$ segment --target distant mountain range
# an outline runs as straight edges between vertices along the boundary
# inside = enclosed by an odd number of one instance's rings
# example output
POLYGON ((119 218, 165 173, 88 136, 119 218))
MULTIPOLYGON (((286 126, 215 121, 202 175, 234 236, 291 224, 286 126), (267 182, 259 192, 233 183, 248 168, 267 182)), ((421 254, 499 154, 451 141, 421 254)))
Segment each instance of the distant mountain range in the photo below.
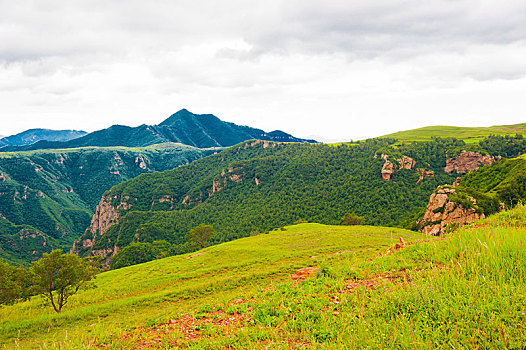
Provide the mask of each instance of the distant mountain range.
POLYGON ((41 149, 60 149, 93 146, 110 147, 114 146, 141 147, 170 142, 180 143, 198 148, 225 147, 231 146, 247 140, 254 139, 283 142, 301 142, 316 143, 317 141, 297 138, 282 131, 277 130, 267 133, 262 130, 246 126, 240 126, 233 123, 223 121, 211 114, 194 114, 183 108, 158 125, 143 125, 136 127, 131 127, 119 125, 114 125, 106 129, 96 131, 75 139, 58 141, 44 140, 25 146, 7 146, 0 149, 4 151, 21 151, 41 149))
POLYGON ((67 141, 83 136, 88 133, 84 131, 70 130, 60 130, 38 129, 30 129, 25 131, 18 134, 0 138, 0 147, 7 146, 18 146, 29 145, 39 141, 56 141, 63 142, 67 141))

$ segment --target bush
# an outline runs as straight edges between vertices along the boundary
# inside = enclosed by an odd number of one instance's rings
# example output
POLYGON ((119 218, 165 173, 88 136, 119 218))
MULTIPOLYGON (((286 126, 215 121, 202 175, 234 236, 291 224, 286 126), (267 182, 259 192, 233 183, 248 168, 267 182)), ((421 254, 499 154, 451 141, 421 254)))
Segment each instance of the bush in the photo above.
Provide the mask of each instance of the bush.
POLYGON ((348 213, 344 215, 340 221, 339 225, 361 225, 365 223, 365 218, 354 214, 352 213, 348 213))
POLYGON ((151 243, 139 243, 135 242, 122 249, 111 259, 110 264, 111 269, 116 269, 155 260, 160 252, 158 248, 153 246, 151 243))

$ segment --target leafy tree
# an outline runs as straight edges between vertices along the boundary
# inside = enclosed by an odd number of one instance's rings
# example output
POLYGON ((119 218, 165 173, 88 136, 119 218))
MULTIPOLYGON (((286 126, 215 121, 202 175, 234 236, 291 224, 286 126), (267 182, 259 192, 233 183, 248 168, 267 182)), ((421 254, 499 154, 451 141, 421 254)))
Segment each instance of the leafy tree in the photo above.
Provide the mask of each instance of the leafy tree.
POLYGON ((30 277, 28 271, 20 267, 11 266, 6 262, 0 259, 0 304, 11 304, 20 299, 24 299, 29 296, 28 287, 30 284, 30 277))
POLYGON ((116 269, 137 264, 143 263, 154 260, 158 257, 159 250, 150 243, 146 243, 134 242, 122 249, 114 256, 110 262, 111 269, 116 269))
POLYGON ((212 225, 201 224, 188 232, 186 237, 191 244, 198 245, 202 249, 207 241, 215 235, 215 232, 212 225))
POLYGON ((41 294, 53 307, 56 312, 60 313, 63 307, 68 301, 69 297, 77 293, 81 288, 86 289, 96 287, 92 281, 95 275, 99 272, 99 268, 95 265, 93 261, 86 258, 81 258, 73 254, 63 254, 61 250, 54 250, 50 253, 44 253, 42 258, 31 265, 29 271, 33 276, 34 290, 37 294, 41 294))
POLYGON ((365 218, 352 213, 348 213, 344 215, 340 221, 340 225, 361 225, 365 223, 365 218))

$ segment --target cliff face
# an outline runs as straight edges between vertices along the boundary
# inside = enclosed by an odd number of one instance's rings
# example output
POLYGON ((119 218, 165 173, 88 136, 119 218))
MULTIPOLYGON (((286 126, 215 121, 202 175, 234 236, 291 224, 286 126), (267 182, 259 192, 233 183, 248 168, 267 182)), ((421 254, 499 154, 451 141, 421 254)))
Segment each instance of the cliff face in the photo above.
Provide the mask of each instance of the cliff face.
POLYGON ((446 161, 446 166, 444 167, 444 171, 450 174, 454 172, 461 174, 465 174, 473 171, 484 165, 490 165, 494 163, 496 159, 492 156, 488 155, 484 155, 478 152, 474 152, 462 151, 461 153, 452 158, 448 158, 446 161))
MULTIPOLYGON (((97 207, 94 215, 89 226, 83 236, 74 242, 71 252, 77 254, 81 255, 93 247, 97 239, 105 234, 111 226, 117 224, 122 211, 129 209, 131 206, 127 201, 130 197, 125 197, 116 207, 112 205, 112 201, 116 200, 118 196, 104 196, 97 207)), ((92 252, 92 255, 99 255, 106 259, 108 253, 112 251, 105 252, 92 252)))
MULTIPOLYGON (((465 208, 460 204, 450 200, 451 196, 456 194, 457 192, 455 188, 445 187, 439 187, 436 192, 431 195, 424 217, 419 222, 423 227, 421 232, 428 235, 440 235, 445 233, 447 225, 463 225, 471 223, 485 217, 484 213, 478 213, 475 208, 465 208)), ((470 197, 471 203, 476 204, 476 200, 470 197)))
MULTIPOLYGON (((397 164, 394 163, 389 160, 389 156, 385 154, 381 154, 380 158, 384 160, 385 162, 382 168, 381 173, 383 180, 390 181, 393 174, 398 170, 405 169, 409 170, 413 169, 416 165, 416 161, 409 157, 405 156, 399 159, 395 160, 397 164)), ((377 155, 374 156, 377 158, 377 155)))

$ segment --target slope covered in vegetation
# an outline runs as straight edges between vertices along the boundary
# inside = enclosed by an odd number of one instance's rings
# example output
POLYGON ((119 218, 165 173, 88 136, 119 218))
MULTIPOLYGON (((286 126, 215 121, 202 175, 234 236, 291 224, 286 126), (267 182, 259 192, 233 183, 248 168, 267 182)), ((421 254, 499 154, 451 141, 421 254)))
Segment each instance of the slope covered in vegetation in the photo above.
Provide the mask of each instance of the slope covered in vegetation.
POLYGON ((399 229, 360 226, 336 227, 314 224, 303 224, 207 248, 195 254, 173 257, 104 273, 97 277, 98 289, 80 292, 62 314, 55 314, 36 299, 0 309, 2 343, 8 348, 50 347, 71 348, 166 348, 170 347, 219 349, 226 348, 324 348, 328 349, 397 348, 429 349, 470 348, 520 348, 526 340, 526 265, 526 252, 522 245, 526 238, 526 207, 520 206, 510 212, 503 212, 455 232, 444 238, 425 241, 416 233, 399 229))
MULTIPOLYGON (((162 173, 148 174, 118 185, 105 194, 89 229, 75 245, 75 251, 82 255, 91 253, 101 255, 108 261, 115 252, 133 242, 151 242, 164 240, 175 246, 174 253, 188 252, 185 236, 190 230, 200 224, 212 224, 217 233, 211 243, 222 242, 303 220, 336 225, 347 212, 365 217, 365 224, 409 227, 414 229, 416 221, 423 215, 430 196, 438 185, 451 184, 460 176, 481 166, 483 160, 490 164, 500 159, 522 153, 526 148, 526 141, 521 135, 513 136, 493 136, 483 139, 480 143, 467 145, 464 141, 452 138, 399 144, 393 139, 372 139, 351 144, 332 145, 312 144, 288 144, 263 141, 248 141, 184 167, 162 173)), ((463 190, 477 195, 480 207, 487 207, 486 216, 500 210, 499 198, 490 196, 479 189, 466 183, 463 190)), ((465 197, 459 190, 459 199, 465 197)))
POLYGON ((70 247, 73 241, 81 235, 88 226, 96 205, 105 191, 117 184, 143 173, 170 169, 183 164, 187 164, 210 153, 215 150, 202 150, 187 146, 167 144, 163 146, 142 148, 85 148, 48 151, 14 152, 0 153, 0 222, 3 228, 0 232, 0 256, 12 261, 29 261, 38 258, 44 251, 48 252, 53 248, 70 247))
MULTIPOLYGON (((15 339, 21 347, 58 345, 85 348, 89 344, 93 346, 116 341, 119 349, 127 336, 124 332, 138 326, 153 325, 174 318, 187 318, 188 314, 199 308, 205 316, 208 311, 228 306, 230 314, 246 308, 247 295, 255 296, 262 289, 270 290, 282 283, 292 282, 290 275, 304 267, 318 267, 312 272, 321 276, 337 261, 359 261, 373 257, 398 242, 400 237, 409 242, 423 238, 420 234, 400 229, 359 226, 328 226, 316 224, 300 224, 273 231, 269 233, 242 239, 208 248, 193 254, 172 257, 103 273, 96 277, 97 288, 80 292, 70 298, 70 304, 58 315, 48 306, 43 306, 39 298, 0 308, 0 340, 5 345, 14 345, 15 339), (118 333, 122 338, 117 340, 118 333)), ((129 348, 138 346, 131 341, 129 348)))
POLYGON ((351 212, 366 218, 366 223, 376 225, 397 225, 406 217, 426 205, 430 194, 439 184, 452 183, 456 177, 444 172, 447 149, 457 146, 458 140, 438 140, 422 145, 407 146, 404 152, 411 154, 416 164, 412 169, 398 169, 389 182, 382 178, 383 159, 375 156, 379 150, 387 149, 394 140, 369 140, 355 144, 335 146, 316 144, 288 144, 259 141, 249 141, 183 167, 160 173, 143 175, 114 187, 104 195, 91 227, 76 245, 76 252, 86 254, 89 250, 107 252, 135 241, 146 242, 165 240, 173 244, 185 244, 184 237, 189 230, 202 223, 213 224, 216 231, 215 243, 226 241, 289 224, 301 219, 326 224, 337 224, 345 213, 351 212), (419 168, 427 169, 435 175, 420 179, 419 168))

